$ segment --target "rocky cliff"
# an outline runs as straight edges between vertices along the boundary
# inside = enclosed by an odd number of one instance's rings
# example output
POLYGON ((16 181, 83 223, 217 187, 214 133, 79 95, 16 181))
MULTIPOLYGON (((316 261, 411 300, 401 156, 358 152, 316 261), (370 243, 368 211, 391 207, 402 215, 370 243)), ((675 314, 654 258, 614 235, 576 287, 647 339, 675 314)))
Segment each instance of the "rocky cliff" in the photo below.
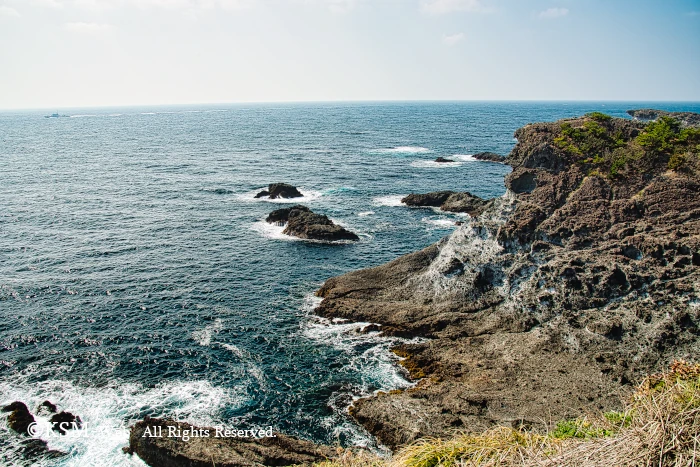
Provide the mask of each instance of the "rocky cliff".
POLYGON ((580 118, 525 126, 515 133, 518 142, 506 160, 514 169, 506 179, 507 195, 490 203, 485 211, 436 244, 376 268, 354 272, 328 280, 317 293, 323 300, 316 313, 325 316, 380 323, 385 334, 425 337, 425 343, 399 346, 395 351, 413 378, 419 381, 415 388, 360 400, 351 409, 351 414, 384 443, 393 447, 423 436, 443 436, 455 430, 477 431, 495 424, 544 428, 548 423, 594 410, 618 408, 625 386, 645 373, 661 369, 675 358, 697 358, 700 348, 700 129, 665 114, 652 123, 613 118, 596 112, 580 118))

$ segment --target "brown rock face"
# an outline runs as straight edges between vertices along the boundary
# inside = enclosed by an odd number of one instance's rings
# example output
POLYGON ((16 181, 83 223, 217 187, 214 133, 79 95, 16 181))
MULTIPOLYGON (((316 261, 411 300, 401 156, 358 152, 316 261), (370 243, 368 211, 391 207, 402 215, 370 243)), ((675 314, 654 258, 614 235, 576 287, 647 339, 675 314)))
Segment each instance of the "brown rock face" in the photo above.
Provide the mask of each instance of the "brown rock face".
POLYGON ((244 467, 306 465, 326 460, 333 454, 330 448, 278 434, 274 437, 229 437, 223 430, 218 432, 214 427, 196 427, 187 423, 148 417, 131 428, 129 447, 124 449, 128 454, 136 454, 151 467, 210 467, 214 465, 218 467, 244 467))
MULTIPOLYGON (((542 428, 561 419, 578 416, 591 409, 618 409, 625 385, 638 380, 643 374, 660 370, 676 358, 697 359, 700 343, 700 178, 690 162, 683 171, 668 170, 671 155, 643 150, 635 138, 645 130, 642 122, 593 116, 561 122, 528 125, 515 133, 519 141, 507 159, 514 171, 506 177, 507 194, 437 244, 378 267, 329 279, 317 293, 324 299, 317 311, 320 315, 381 324, 385 334, 428 337, 426 342, 396 348, 404 366, 419 383, 414 389, 360 400, 351 409, 352 415, 381 441, 394 447, 424 436, 446 436, 456 430, 480 430, 496 424, 542 428)), ((690 149, 685 156, 688 161, 699 156, 690 149)))

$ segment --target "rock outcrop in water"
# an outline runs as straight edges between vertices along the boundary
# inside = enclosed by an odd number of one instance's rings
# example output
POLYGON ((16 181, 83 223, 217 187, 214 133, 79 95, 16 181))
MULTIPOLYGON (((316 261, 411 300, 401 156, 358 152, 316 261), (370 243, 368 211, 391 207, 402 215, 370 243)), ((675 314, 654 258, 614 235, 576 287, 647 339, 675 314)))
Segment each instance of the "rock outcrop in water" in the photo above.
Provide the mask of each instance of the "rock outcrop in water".
POLYGON ((467 213, 471 216, 477 216, 481 214, 491 202, 480 198, 468 192, 438 191, 425 194, 412 194, 400 199, 402 203, 412 207, 439 207, 442 211, 461 213, 467 213))
POLYGON ((291 185, 284 183, 269 184, 268 190, 264 190, 256 194, 255 198, 269 197, 269 199, 277 199, 279 198, 286 199, 303 197, 303 194, 295 187, 291 185))
POLYGON ((583 414, 590 409, 618 409, 622 387, 644 374, 660 370, 677 358, 697 358, 700 336, 700 131, 667 117, 648 124, 594 113, 582 118, 528 125, 515 132, 518 142, 506 160, 514 169, 506 178, 507 195, 492 201, 478 218, 470 220, 441 242, 378 267, 329 279, 316 294, 324 299, 316 311, 321 316, 382 324, 384 334, 430 338, 423 343, 401 345, 395 349, 412 378, 420 380, 415 388, 356 401, 351 415, 385 444, 394 447, 424 436, 445 436, 456 430, 480 431, 495 424, 543 428, 549 423, 583 414))
POLYGON ((437 158, 436 157, 435 162, 440 163, 451 163, 455 162, 454 160, 442 157, 443 156, 441 156, 437 158))
POLYGON ((266 219, 267 223, 286 224, 284 234, 306 239, 325 241, 331 242, 347 240, 355 241, 360 239, 357 235, 334 223, 327 216, 314 213, 307 207, 300 205, 296 205, 291 207, 276 210, 269 214, 266 219))
POLYGON ((129 454, 136 454, 151 467, 202 467, 215 465, 217 467, 245 467, 307 465, 328 459, 333 453, 329 447, 313 445, 313 443, 277 434, 272 437, 238 437, 236 433, 226 433, 223 428, 207 427, 196 427, 187 423, 148 417, 132 426, 130 434, 129 447, 123 450, 129 454), (163 437, 156 437, 160 433, 163 437))
POLYGON ((491 152, 479 152, 481 153, 474 154, 473 157, 478 160, 484 161, 488 161, 501 163, 505 163, 505 157, 495 153, 491 152))
MULTIPOLYGON (((9 412, 7 422, 10 429, 17 433, 22 438, 18 446, 20 455, 30 462, 38 461, 42 459, 57 458, 65 455, 65 453, 58 451, 49 449, 46 441, 39 439, 29 437, 32 428, 35 423, 35 418, 30 412, 26 404, 20 401, 16 401, 2 408, 2 412, 9 412)), ((4 456, 0 459, 6 459, 4 456)))

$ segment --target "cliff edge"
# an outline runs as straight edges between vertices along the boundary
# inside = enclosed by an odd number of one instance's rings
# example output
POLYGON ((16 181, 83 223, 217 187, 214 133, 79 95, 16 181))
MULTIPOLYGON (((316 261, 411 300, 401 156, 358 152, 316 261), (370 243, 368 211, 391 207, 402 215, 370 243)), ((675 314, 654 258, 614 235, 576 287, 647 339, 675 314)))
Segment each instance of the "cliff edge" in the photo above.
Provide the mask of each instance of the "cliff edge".
POLYGON ((505 161, 514 168, 506 178, 507 193, 439 243, 376 268, 353 272, 328 280, 317 293, 323 300, 316 312, 320 315, 381 324, 384 334, 425 337, 424 343, 398 346, 395 350, 417 385, 413 389, 362 399, 351 408, 351 415, 390 448, 427 436, 445 436, 454 431, 480 431, 496 424, 540 427, 593 410, 618 409, 623 388, 646 373, 658 371, 676 359, 697 357, 700 344, 700 129, 667 113, 648 123, 593 113, 580 118, 528 125, 515 132, 518 142, 505 161))

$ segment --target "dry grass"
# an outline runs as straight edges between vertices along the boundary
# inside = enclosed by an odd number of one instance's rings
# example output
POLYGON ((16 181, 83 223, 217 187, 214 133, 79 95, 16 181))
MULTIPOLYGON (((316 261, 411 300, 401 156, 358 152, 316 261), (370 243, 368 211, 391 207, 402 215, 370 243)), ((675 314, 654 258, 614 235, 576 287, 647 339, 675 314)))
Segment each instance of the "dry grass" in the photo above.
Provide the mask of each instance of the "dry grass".
POLYGON ((496 427, 480 434, 462 434, 448 440, 434 439, 421 440, 398 451, 391 460, 385 460, 364 452, 341 450, 337 459, 317 465, 321 467, 562 467, 700 467, 700 365, 679 361, 674 363, 668 372, 649 376, 632 395, 624 412, 601 414, 595 417, 561 422, 556 429, 545 435, 526 432, 504 427, 496 427))

